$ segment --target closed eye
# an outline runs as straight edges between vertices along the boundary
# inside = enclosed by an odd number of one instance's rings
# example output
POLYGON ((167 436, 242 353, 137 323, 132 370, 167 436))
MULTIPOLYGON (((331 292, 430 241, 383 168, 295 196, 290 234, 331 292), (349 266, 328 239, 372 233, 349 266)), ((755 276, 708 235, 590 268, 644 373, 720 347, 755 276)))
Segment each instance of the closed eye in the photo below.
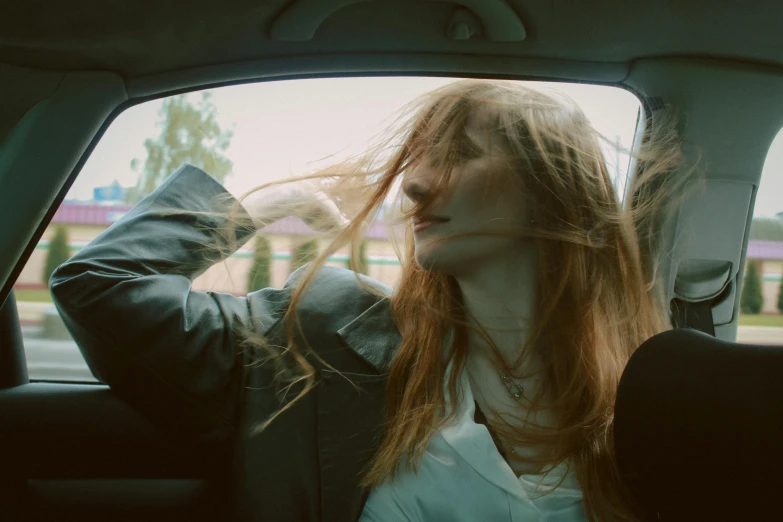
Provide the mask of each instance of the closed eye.
POLYGON ((461 140, 456 144, 455 153, 456 158, 460 161, 468 161, 484 156, 484 151, 470 140, 468 138, 461 140))

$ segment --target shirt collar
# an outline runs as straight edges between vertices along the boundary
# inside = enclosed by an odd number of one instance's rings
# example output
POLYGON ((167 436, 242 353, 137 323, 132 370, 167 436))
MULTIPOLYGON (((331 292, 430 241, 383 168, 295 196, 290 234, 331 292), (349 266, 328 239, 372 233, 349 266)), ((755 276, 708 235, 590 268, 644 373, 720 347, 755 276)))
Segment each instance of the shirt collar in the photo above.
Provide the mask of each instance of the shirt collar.
MULTIPOLYGON (((503 459, 496 447, 486 427, 474 421, 475 411, 475 402, 466 373, 463 369, 458 378, 458 392, 459 396, 457 416, 453 422, 443 428, 440 433, 444 440, 480 475, 490 482, 514 496, 527 500, 526 495, 513 471, 503 459)), ((444 379, 444 387, 448 381, 454 363, 450 361, 444 379)), ((445 391, 447 404, 451 401, 447 387, 445 391)))
MULTIPOLYGON (((498 450, 486 426, 475 422, 475 402, 467 373, 464 368, 457 380, 459 397, 457 417, 454 421, 442 429, 440 433, 444 440, 480 475, 488 481, 512 495, 530 503, 528 491, 537 491, 543 494, 547 492, 549 487, 556 485, 562 476, 557 470, 547 476, 540 485, 541 475, 525 474, 517 477, 498 450), (522 483, 529 487, 523 487, 522 483)), ((559 486, 553 494, 560 496, 571 496, 575 499, 581 499, 583 495, 580 489, 572 486, 575 479, 568 480, 559 486)), ((452 370, 453 362, 449 362, 444 381, 447 405, 449 403, 449 394, 447 383, 452 370)), ((566 473, 566 468, 563 464, 562 473, 566 473)))

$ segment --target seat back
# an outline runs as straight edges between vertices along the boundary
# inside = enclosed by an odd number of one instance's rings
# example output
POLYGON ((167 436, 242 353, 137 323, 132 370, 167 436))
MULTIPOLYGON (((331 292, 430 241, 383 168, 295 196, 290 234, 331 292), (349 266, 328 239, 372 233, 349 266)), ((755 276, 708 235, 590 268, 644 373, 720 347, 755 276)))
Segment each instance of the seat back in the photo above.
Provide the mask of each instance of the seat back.
POLYGON ((654 336, 642 345, 631 358, 621 379, 616 400, 614 433, 616 452, 620 470, 645 520, 665 521, 686 520, 783 520, 783 347, 728 343, 691 329, 677 329, 654 336))

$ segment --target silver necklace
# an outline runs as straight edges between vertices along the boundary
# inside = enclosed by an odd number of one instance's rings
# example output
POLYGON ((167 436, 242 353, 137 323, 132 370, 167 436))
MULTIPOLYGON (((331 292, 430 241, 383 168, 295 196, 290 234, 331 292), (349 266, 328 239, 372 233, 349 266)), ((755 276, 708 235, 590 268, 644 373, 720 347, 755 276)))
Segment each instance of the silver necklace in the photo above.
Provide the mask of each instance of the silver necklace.
POLYGON ((500 377, 508 392, 511 397, 517 401, 520 401, 524 396, 524 388, 520 385, 514 381, 504 372, 500 372, 500 377))

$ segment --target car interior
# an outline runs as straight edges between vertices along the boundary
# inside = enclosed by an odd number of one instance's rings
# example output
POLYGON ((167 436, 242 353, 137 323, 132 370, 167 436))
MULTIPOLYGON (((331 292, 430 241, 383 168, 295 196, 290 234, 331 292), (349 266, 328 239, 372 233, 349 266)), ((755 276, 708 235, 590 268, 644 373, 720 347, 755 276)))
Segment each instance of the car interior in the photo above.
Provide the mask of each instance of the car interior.
POLYGON ((512 79, 604 85, 623 88, 637 96, 647 116, 665 107, 675 107, 683 122, 679 130, 704 172, 704 185, 686 198, 680 212, 661 221, 660 277, 676 329, 649 340, 631 358, 617 394, 615 440, 620 468, 644 520, 783 520, 783 507, 778 498, 783 486, 783 346, 737 343, 740 296, 752 218, 766 155, 783 125, 783 5, 774 0, 759 0, 752 3, 685 0, 670 2, 499 0, 289 0, 195 3, 182 1, 99 2, 94 0, 24 2, 1 0, 0 5, 0 374, 0 520, 112 520, 125 521, 218 520, 234 486, 225 479, 228 459, 220 447, 186 447, 169 438, 101 383, 78 383, 30 378, 13 286, 87 159, 118 115, 138 104, 177 94, 230 85, 325 77, 388 76, 437 76, 512 79))

